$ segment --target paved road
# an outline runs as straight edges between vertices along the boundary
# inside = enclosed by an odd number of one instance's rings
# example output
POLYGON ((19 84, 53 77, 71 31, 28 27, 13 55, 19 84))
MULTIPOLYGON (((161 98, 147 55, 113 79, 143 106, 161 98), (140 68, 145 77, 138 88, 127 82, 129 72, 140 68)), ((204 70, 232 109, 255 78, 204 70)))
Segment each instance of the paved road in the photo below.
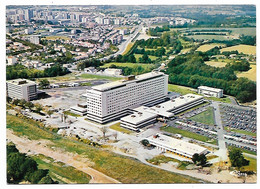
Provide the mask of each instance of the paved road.
POLYGON ((104 57, 99 60, 106 60, 112 57, 112 56, 114 57, 118 55, 123 53, 126 49, 128 45, 131 41, 131 40, 135 38, 135 37, 139 32, 142 28, 144 26, 140 25, 139 26, 134 33, 129 36, 127 40, 122 43, 122 44, 118 46, 119 49, 120 50, 115 53, 105 57, 104 57))
POLYGON ((227 152, 227 150, 224 137, 224 128, 222 124, 221 119, 220 111, 218 102, 213 101, 212 104, 213 108, 214 106, 214 111, 215 125, 216 123, 218 130, 217 128, 218 142, 219 148, 218 152, 215 153, 218 154, 221 160, 223 161, 228 159, 227 152))

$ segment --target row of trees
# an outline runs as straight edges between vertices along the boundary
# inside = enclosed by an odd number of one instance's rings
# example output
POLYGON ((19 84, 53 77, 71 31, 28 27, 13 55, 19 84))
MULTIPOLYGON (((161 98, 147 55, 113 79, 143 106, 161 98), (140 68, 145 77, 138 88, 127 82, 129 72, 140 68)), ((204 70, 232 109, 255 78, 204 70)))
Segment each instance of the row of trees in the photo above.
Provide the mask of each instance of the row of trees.
POLYGON ((7 182, 11 184, 16 184, 22 181, 28 181, 32 184, 57 184, 57 182, 53 181, 51 177, 49 175, 49 170, 43 169, 38 169, 36 161, 22 153, 20 153, 14 145, 7 145, 7 182))
POLYGON ((154 50, 147 50, 146 52, 144 48, 138 49, 140 48, 136 48, 133 52, 136 54, 145 54, 154 56, 161 57, 164 55, 165 55, 166 51, 164 47, 160 47, 154 50))
POLYGON ((7 80, 21 78, 29 79, 32 78, 50 77, 61 76, 71 72, 66 68, 65 68, 58 64, 56 64, 50 68, 47 68, 43 70, 31 69, 28 68, 20 64, 15 64, 17 65, 7 66, 6 67, 6 78, 7 80))

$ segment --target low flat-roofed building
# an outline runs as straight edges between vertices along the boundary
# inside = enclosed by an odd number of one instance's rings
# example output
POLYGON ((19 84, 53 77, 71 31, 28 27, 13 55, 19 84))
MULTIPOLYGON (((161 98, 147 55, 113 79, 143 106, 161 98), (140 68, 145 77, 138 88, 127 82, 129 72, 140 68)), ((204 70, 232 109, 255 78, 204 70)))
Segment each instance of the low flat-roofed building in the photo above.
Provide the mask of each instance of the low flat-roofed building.
POLYGON ((74 113, 78 115, 85 116, 87 113, 87 103, 82 103, 84 104, 77 104, 77 106, 74 106, 70 108, 70 110, 73 114, 74 113))
POLYGON ((188 95, 181 96, 173 100, 170 100, 159 104, 152 107, 141 106, 132 110, 135 112, 131 115, 129 115, 120 119, 120 126, 128 129, 136 131, 155 122, 157 117, 160 117, 164 119, 166 118, 168 119, 179 113, 198 105, 204 102, 204 101, 203 97, 198 95, 192 94, 186 94, 188 95))
POLYGON ((21 99, 25 99, 26 101, 30 101, 36 99, 37 99, 37 92, 36 83, 30 80, 24 79, 17 79, 13 80, 10 80, 6 82, 7 94, 9 97, 14 98, 21 99))
POLYGON ((145 111, 145 107, 146 108, 148 107, 142 106, 133 110, 136 111, 132 114, 124 117, 120 119, 120 126, 131 130, 138 131, 139 129, 156 122, 156 120, 157 114, 153 113, 152 113, 145 111))
POLYGON ((200 154, 206 154, 208 150, 205 148, 198 145, 194 144, 178 139, 161 134, 157 133, 156 135, 152 135, 146 138, 149 142, 151 144, 155 146, 159 149, 163 151, 163 152, 167 152, 182 156, 183 157, 187 157, 185 158, 191 159, 192 157, 195 153, 200 154))
POLYGON ((111 75, 118 76, 122 74, 122 70, 120 69, 110 68, 106 68, 108 69, 105 69, 103 73, 106 75, 111 75))
POLYGON ((223 97, 223 89, 214 88, 205 86, 199 86, 198 89, 198 94, 202 94, 207 96, 211 96, 219 98, 223 97))

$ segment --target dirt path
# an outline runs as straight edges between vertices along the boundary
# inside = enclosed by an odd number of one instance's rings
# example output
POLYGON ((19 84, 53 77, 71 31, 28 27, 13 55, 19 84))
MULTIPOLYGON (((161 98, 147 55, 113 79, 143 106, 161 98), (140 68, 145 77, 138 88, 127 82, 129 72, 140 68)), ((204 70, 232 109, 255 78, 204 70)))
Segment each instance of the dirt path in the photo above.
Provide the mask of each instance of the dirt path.
POLYGON ((20 152, 25 153, 29 155, 36 154, 42 154, 55 160, 58 161, 62 162, 90 175, 91 177, 90 183, 120 183, 120 182, 94 169, 90 167, 91 163, 87 158, 82 158, 78 155, 72 153, 64 152, 61 150, 54 149, 56 150, 54 150, 47 147, 47 144, 51 144, 51 142, 50 141, 42 140, 38 141, 30 140, 26 138, 22 137, 19 137, 13 134, 12 131, 7 129, 6 132, 7 139, 12 141, 20 152))

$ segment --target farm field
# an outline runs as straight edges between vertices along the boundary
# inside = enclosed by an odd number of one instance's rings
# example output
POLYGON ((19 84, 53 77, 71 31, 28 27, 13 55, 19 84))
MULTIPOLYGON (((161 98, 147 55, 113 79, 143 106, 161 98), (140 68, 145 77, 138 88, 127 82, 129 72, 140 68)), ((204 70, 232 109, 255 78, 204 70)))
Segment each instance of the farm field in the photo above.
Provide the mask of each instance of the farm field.
POLYGON ((223 62, 213 61, 205 61, 205 65, 206 64, 210 66, 217 67, 226 67, 224 66, 228 63, 223 62))
POLYGON ((256 46, 246 45, 238 45, 234 46, 221 49, 220 51, 222 52, 229 51, 233 51, 237 50, 240 54, 241 53, 252 55, 256 55, 256 46))
POLYGON ((221 46, 222 48, 224 45, 225 44, 217 43, 213 43, 209 44, 202 45, 195 51, 200 51, 205 52, 217 46, 217 47, 221 46))
POLYGON ((100 67, 103 68, 107 68, 111 66, 112 65, 118 66, 121 67, 128 67, 132 68, 137 66, 141 66, 146 69, 146 68, 150 68, 154 66, 153 64, 149 64, 135 63, 124 63, 114 62, 110 62, 112 63, 108 63, 100 67))
POLYGON ((232 40, 232 38, 226 36, 218 35, 189 35, 191 36, 187 36, 185 37, 192 38, 195 40, 211 40, 213 39, 222 41, 227 40, 232 40))
POLYGON ((182 48, 181 53, 184 54, 190 51, 192 49, 190 48, 185 48, 187 49, 183 49, 182 48))
POLYGON ((14 134, 21 137, 27 137, 31 140, 35 140, 44 139, 53 142, 47 147, 53 148, 60 149, 79 155, 76 157, 87 157, 88 161, 93 163, 92 169, 93 168, 123 183, 198 183, 198 180, 190 177, 177 174, 143 164, 137 160, 113 153, 102 149, 89 146, 79 141, 68 138, 64 138, 56 134, 49 131, 44 127, 38 126, 35 121, 14 116, 7 114, 6 116, 7 124, 7 128, 13 131, 14 134))
MULTIPOLYGON (((231 30, 232 32, 231 34, 235 35, 235 34, 239 35, 243 35, 241 34, 246 35, 255 36, 256 34, 256 28, 254 27, 249 27, 245 28, 194 28, 190 29, 191 31, 194 30, 216 30, 214 29, 218 30, 220 29, 231 30)), ((182 30, 184 29, 180 29, 178 30, 182 30)), ((187 29, 189 28, 184 28, 187 29)))
POLYGON ((246 72, 241 72, 237 74, 237 77, 245 77, 253 81, 256 81, 256 65, 250 65, 251 69, 246 72))

